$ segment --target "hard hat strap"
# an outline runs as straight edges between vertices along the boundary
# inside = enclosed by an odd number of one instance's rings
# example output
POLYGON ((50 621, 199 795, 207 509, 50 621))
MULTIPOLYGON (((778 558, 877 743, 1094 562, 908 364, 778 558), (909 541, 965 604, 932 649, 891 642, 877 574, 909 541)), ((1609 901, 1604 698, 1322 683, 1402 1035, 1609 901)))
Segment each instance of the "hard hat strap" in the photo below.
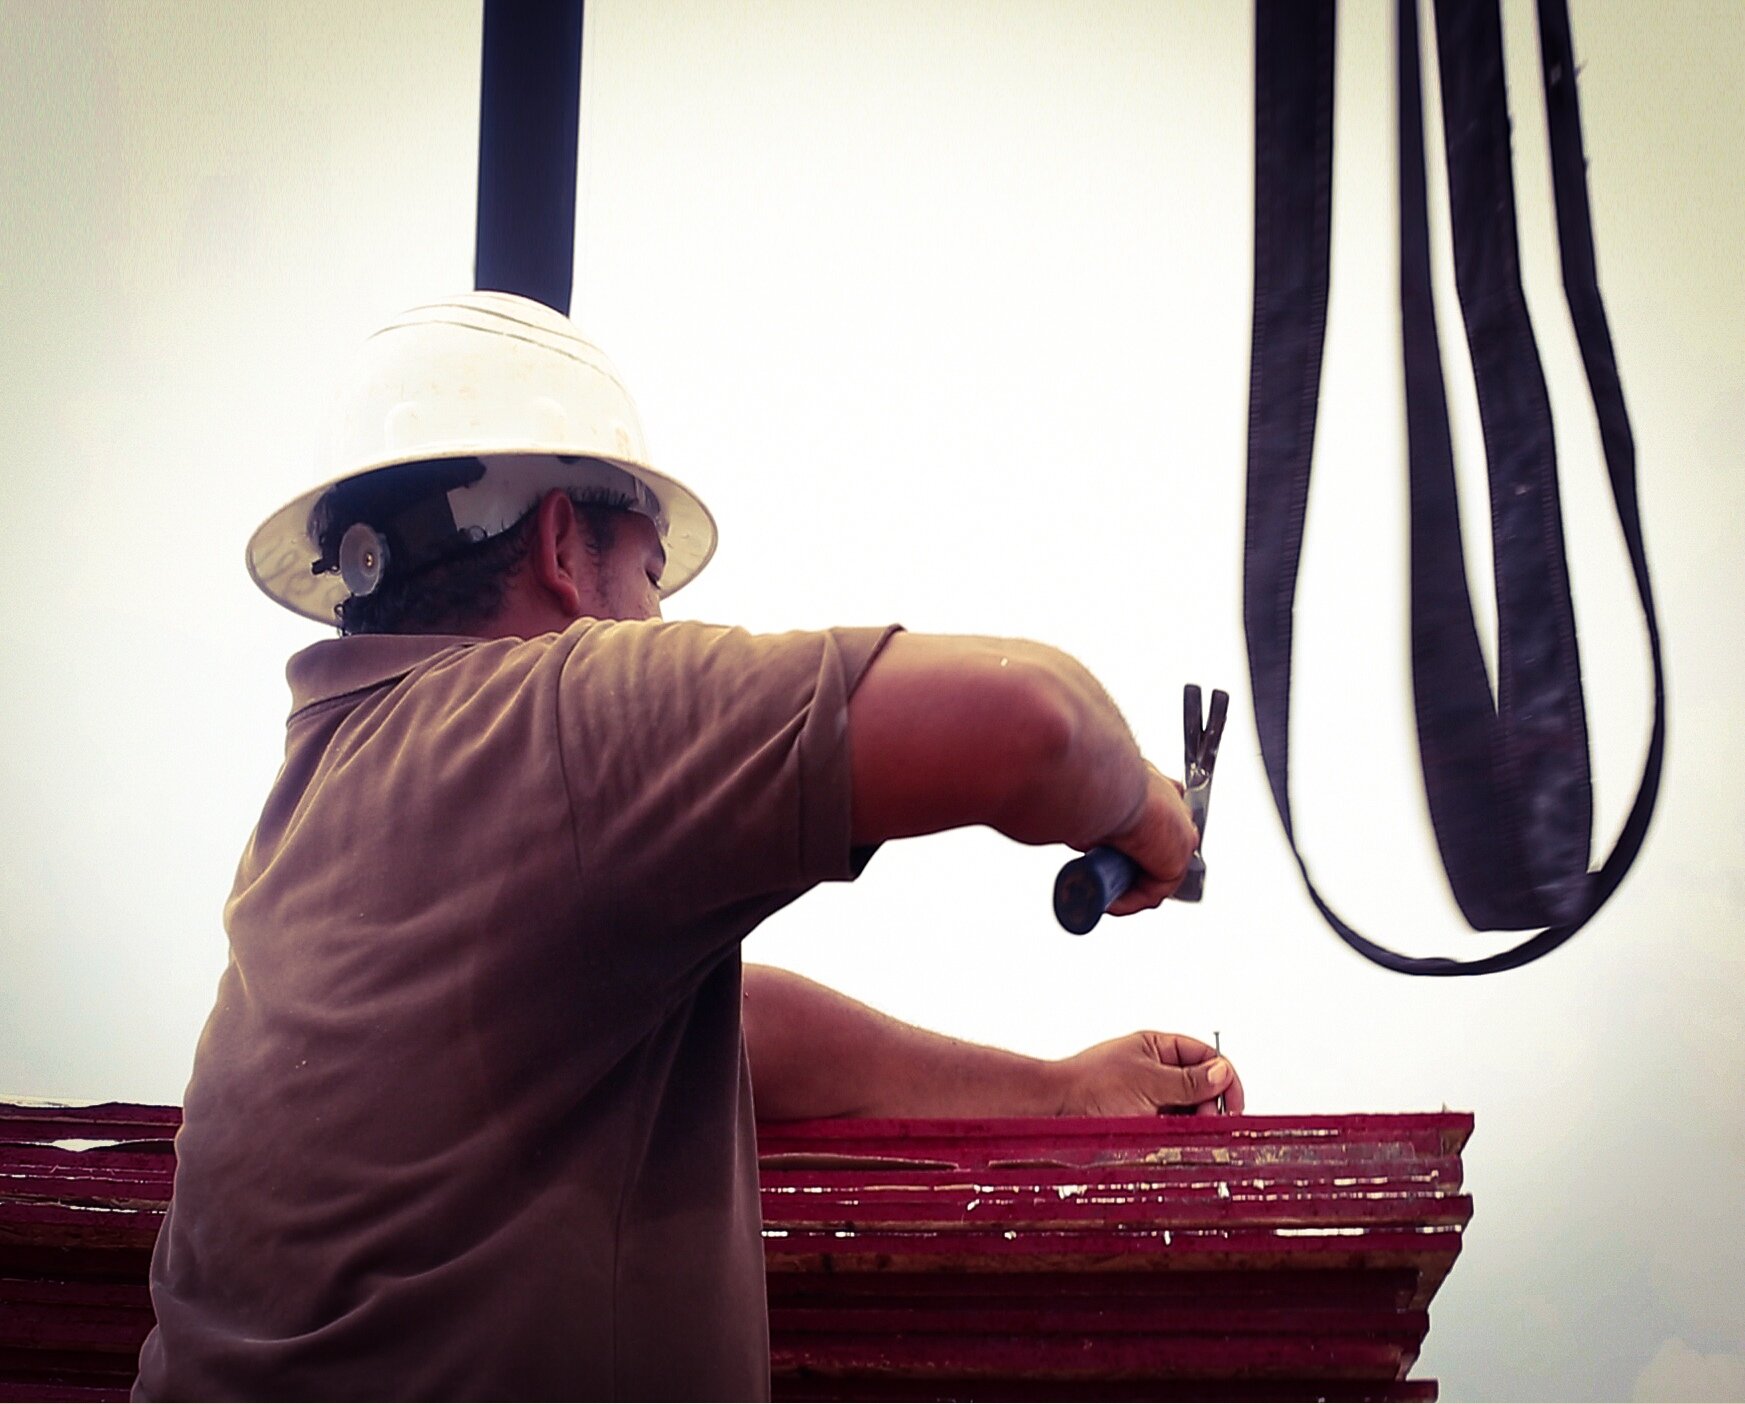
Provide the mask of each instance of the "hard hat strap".
POLYGON ((665 535, 667 516, 652 490, 621 467, 598 460, 547 455, 510 455, 486 458, 462 458, 392 466, 334 486, 318 503, 311 517, 310 532, 322 553, 309 569, 315 576, 341 570, 341 548, 346 532, 361 522, 381 537, 392 576, 400 581, 451 558, 466 546, 494 538, 521 521, 545 492, 555 489, 597 495, 603 502, 645 515, 665 535))

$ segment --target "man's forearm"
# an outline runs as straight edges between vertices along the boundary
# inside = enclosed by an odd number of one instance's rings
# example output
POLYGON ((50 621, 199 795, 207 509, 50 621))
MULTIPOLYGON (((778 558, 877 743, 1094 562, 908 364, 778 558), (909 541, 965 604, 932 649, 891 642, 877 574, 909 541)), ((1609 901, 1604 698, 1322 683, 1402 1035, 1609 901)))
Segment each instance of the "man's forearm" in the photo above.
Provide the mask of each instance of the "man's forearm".
POLYGON ((859 845, 983 823, 1023 843, 1089 846, 1122 830, 1142 808, 1149 788, 1148 770, 1123 718, 1095 678, 1072 657, 1045 645, 1014 639, 900 634, 889 640, 849 700, 854 838, 859 845))
POLYGON ((767 1120, 846 1116, 883 1117, 944 1117, 1049 1116, 1061 1111, 1061 1091, 1055 1063, 971 1043, 913 1027, 789 971, 747 964, 744 974, 744 1025, 758 1117, 767 1120))
POLYGON ((1099 681, 1074 657, 1046 646, 1028 645, 1031 655, 1027 661, 1044 671, 1056 695, 1063 724, 1054 763, 1037 767, 1012 792, 1005 812, 995 818, 994 827, 1012 837, 1029 842, 1063 842, 1083 848, 1108 837, 1135 819, 1146 793, 1145 766, 1127 723, 1099 681))

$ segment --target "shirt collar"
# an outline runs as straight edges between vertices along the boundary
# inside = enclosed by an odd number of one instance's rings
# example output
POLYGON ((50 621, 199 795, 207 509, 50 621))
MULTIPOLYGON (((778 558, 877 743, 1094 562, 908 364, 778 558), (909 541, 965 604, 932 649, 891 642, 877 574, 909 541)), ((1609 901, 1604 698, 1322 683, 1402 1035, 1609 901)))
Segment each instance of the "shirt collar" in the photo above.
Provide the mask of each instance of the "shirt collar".
POLYGON ((394 682, 438 655, 481 642, 467 636, 383 634, 350 636, 324 640, 299 651, 288 662, 286 672, 295 711, 341 696, 394 682))

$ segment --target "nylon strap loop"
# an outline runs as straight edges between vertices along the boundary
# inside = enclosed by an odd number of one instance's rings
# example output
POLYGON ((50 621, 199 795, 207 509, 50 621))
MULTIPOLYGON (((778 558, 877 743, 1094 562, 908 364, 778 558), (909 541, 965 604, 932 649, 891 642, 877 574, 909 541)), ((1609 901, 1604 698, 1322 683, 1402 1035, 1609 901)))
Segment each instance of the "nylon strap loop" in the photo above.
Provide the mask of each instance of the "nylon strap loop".
POLYGON ((1430 276, 1415 0, 1399 0, 1401 299, 1412 495, 1412 597, 1414 688, 1427 796, 1450 884, 1470 925, 1496 931, 1555 922, 1515 948, 1477 960, 1403 956, 1362 937, 1316 891, 1296 842, 1288 798, 1288 717, 1294 600, 1313 447, 1328 290, 1333 92, 1334 0, 1256 0, 1256 230, 1244 606, 1258 735, 1273 796, 1312 900, 1339 936, 1365 957, 1392 970, 1419 975, 1475 975, 1519 967, 1560 946, 1607 901, 1640 850, 1658 790, 1665 738, 1664 668, 1636 501, 1634 449, 1598 288, 1564 0, 1540 0, 1541 45, 1565 290, 1599 420, 1609 476, 1648 629, 1654 681, 1654 722, 1640 787, 1618 842, 1597 874, 1587 873, 1592 814, 1586 728, 1561 526, 1549 403, 1519 281, 1500 29, 1494 0, 1444 0, 1437 17, 1458 286, 1473 359, 1490 474, 1499 613, 1499 703, 1492 703, 1467 591, 1430 276))

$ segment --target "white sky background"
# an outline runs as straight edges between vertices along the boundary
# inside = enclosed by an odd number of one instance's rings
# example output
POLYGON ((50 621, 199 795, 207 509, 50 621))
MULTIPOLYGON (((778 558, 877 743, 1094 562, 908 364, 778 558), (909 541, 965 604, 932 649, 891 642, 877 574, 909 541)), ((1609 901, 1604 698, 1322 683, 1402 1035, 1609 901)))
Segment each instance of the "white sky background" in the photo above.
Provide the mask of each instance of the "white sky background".
MULTIPOLYGON (((746 946, 916 1022, 1050 1056, 1141 1026, 1223 1035, 1260 1113, 1473 1109, 1478 1128, 1465 1157, 1477 1212, 1416 1373, 1441 1376, 1445 1398, 1745 1395, 1745 1073, 1739 702, 1745 284, 1738 274, 1745 18, 1732 4, 1579 3, 1573 12, 1602 278, 1641 458, 1642 501, 1674 703, 1663 801, 1645 853, 1615 901, 1573 944, 1527 971, 1475 981, 1412 981, 1364 965, 1322 927, 1297 879, 1258 764, 1239 611, 1251 247, 1251 18, 1244 4, 590 1, 576 316, 634 387, 657 462, 704 494, 722 524, 721 554, 668 613, 772 629, 900 620, 914 630, 1025 634, 1065 646, 1103 677, 1153 756, 1178 774, 1180 686, 1226 687, 1235 699, 1218 769, 1207 901, 1065 937, 1048 911, 1058 852, 1024 849, 984 831, 889 846, 858 884, 813 893, 746 946)), ((331 375, 365 333, 403 306, 470 286, 478 87, 477 3, 113 4, 0 0, 0 422, 5 425, 0 701, 0 1093, 177 1102, 224 955, 219 908, 281 750, 285 657, 323 632, 269 605, 242 571, 243 541, 263 516, 312 482, 331 375)), ((1365 932, 1418 953, 1479 954, 1440 878, 1411 734, 1393 211, 1391 6, 1366 0, 1341 17, 1333 300, 1320 437, 1299 604, 1293 791, 1310 864, 1334 905, 1365 932)), ((1505 5, 1526 279, 1555 403, 1604 843, 1633 796, 1650 717, 1645 643, 1557 281, 1531 5, 1505 5)), ((1476 596, 1489 608, 1486 514, 1473 400, 1445 256, 1441 318, 1460 431, 1476 596)))

